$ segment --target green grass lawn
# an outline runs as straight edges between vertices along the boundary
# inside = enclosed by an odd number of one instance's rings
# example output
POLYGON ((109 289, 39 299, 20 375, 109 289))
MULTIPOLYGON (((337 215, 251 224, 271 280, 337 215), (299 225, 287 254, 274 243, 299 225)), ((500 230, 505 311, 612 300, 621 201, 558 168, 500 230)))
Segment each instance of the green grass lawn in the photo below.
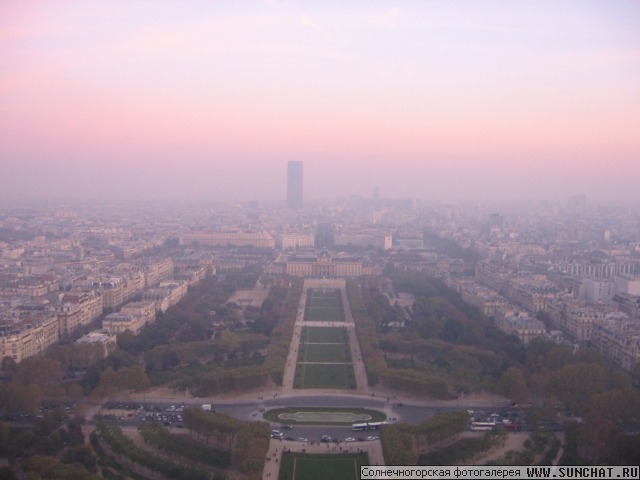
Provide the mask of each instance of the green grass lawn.
POLYGON ((305 312, 304 321, 344 321, 344 313, 342 309, 338 309, 333 307, 306 307, 305 312))
POLYGON ((294 388, 320 388, 343 389, 355 389, 356 387, 352 364, 330 364, 321 363, 317 364, 298 364, 296 370, 296 375, 294 381, 294 388))
POLYGON ((315 308, 342 308, 342 301, 341 296, 329 297, 317 297, 313 296, 306 305, 315 308))
POLYGON ((298 353, 298 362, 320 362, 343 363, 351 363, 351 356, 348 345, 341 343, 307 343, 309 344, 302 345, 298 353))
POLYGON ((341 308, 329 307, 307 307, 304 311, 304 320, 311 322, 325 321, 332 322, 340 322, 344 320, 344 313, 341 308))
POLYGON ((342 327, 304 327, 302 330, 301 339, 301 343, 341 343, 348 344, 349 341, 346 329, 342 327))
POLYGON ((278 480, 359 480, 360 476, 360 465, 368 465, 368 458, 367 454, 338 454, 334 455, 326 454, 308 454, 288 452, 283 454, 278 480))
POLYGON ((327 299, 340 300, 340 302, 342 297, 340 289, 328 289, 326 290, 314 288, 310 288, 307 292, 307 302, 314 300, 323 300, 327 299))
POLYGON ((330 290, 325 292, 315 289, 309 289, 307 293, 307 299, 304 319, 311 321, 344 321, 344 313, 341 292, 338 290, 330 290))

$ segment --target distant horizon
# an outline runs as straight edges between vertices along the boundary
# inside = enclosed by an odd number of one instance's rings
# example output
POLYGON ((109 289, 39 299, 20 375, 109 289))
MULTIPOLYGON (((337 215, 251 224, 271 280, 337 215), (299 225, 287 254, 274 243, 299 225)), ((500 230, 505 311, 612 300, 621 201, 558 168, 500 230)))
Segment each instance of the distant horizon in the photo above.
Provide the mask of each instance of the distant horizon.
MULTIPOLYGON (((305 200, 302 210, 291 209, 287 205, 286 198, 265 198, 261 199, 253 198, 240 199, 194 198, 156 198, 90 197, 64 197, 60 196, 19 198, 2 196, 0 193, 0 209, 7 208, 24 208, 48 206, 52 207, 65 206, 72 208, 79 207, 83 205, 90 206, 108 205, 201 207, 230 207, 234 206, 249 207, 255 202, 259 208, 276 207, 293 212, 302 212, 306 210, 324 206, 337 205, 347 202, 357 202, 361 201, 371 206, 375 204, 373 197, 356 195, 331 198, 305 200)), ((470 199, 463 199, 454 201, 440 200, 432 200, 415 197, 381 197, 377 199, 381 207, 385 207, 384 202, 403 201, 415 201, 418 208, 445 206, 449 205, 459 207, 467 205, 487 209, 504 210, 541 209, 554 207, 567 208, 569 200, 573 195, 561 198, 528 198, 488 201, 478 201, 470 199)), ((640 202, 633 203, 601 201, 587 197, 586 202, 586 211, 602 208, 640 209, 640 202)))
POLYGON ((240 2, 122 2, 115 0, 73 0, 50 3, 27 0, 0 4, 0 198, 123 198, 139 201, 167 198, 200 201, 286 200, 286 162, 304 162, 304 202, 353 196, 369 197, 377 186, 383 198, 420 198, 428 202, 519 202, 523 199, 562 199, 582 192, 595 204, 640 205, 640 28, 640 2, 583 0, 523 2, 469 1, 443 2, 377 1, 352 4, 255 0, 240 2))

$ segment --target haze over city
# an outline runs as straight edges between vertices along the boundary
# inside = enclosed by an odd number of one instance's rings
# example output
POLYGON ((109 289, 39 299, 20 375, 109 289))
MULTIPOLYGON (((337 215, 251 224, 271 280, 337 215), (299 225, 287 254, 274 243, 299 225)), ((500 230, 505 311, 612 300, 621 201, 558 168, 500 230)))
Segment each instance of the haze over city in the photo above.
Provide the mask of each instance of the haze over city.
POLYGON ((383 197, 410 197, 440 201, 562 198, 581 193, 598 202, 640 204, 637 182, 640 172, 640 3, 631 1, 453 2, 374 1, 357 3, 272 1, 166 2, 68 1, 62 2, 8 1, 0 3, 0 194, 1 199, 94 198, 217 200, 285 200, 287 161, 305 162, 305 201, 355 195, 370 196, 376 186, 383 197))

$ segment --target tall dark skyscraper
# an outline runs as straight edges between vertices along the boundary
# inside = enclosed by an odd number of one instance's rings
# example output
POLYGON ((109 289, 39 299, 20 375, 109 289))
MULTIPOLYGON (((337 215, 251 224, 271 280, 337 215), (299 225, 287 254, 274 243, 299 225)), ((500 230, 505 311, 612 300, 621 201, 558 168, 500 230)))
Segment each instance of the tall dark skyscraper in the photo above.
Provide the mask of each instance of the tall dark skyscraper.
POLYGON ((303 162, 299 161, 288 161, 288 168, 287 191, 287 206, 290 208, 303 208, 303 162))

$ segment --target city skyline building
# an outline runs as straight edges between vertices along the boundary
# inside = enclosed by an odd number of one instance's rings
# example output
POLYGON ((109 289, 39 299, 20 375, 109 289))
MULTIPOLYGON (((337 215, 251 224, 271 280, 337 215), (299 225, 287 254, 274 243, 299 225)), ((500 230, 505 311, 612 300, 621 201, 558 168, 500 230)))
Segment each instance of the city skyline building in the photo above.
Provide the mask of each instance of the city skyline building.
POLYGON ((303 161, 289 161, 287 168, 287 207, 298 209, 303 207, 303 161))

